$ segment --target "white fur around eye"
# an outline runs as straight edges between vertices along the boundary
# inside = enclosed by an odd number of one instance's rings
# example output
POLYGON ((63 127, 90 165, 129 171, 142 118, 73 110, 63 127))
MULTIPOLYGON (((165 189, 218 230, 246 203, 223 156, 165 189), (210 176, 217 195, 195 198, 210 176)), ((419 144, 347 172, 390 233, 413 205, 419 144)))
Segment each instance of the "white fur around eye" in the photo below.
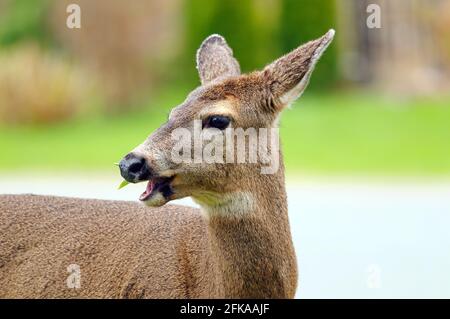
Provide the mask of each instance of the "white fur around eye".
POLYGON ((235 108, 233 105, 233 101, 229 99, 225 99, 217 102, 209 106, 205 107, 205 109, 200 112, 199 116, 201 119, 205 119, 208 117, 215 115, 226 116, 232 119, 235 115, 235 108))

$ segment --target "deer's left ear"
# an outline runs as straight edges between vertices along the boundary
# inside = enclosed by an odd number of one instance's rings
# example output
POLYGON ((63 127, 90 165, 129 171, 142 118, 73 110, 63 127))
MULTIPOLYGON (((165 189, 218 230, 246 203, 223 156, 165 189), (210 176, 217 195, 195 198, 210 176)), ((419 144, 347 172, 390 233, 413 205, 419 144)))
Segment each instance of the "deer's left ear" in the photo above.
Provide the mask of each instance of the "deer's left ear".
POLYGON ((309 42, 301 46, 270 64, 263 71, 264 80, 269 89, 271 95, 274 100, 274 105, 278 108, 282 108, 288 105, 297 99, 302 94, 306 87, 315 65, 325 50, 333 39, 335 32, 332 28, 324 35, 320 38, 309 42))
POLYGON ((233 53, 231 49, 227 44, 225 40, 221 35, 213 34, 204 40, 197 52, 197 67, 202 85, 206 84, 217 79, 221 79, 229 77, 240 75, 240 69, 238 61, 233 57, 233 53))

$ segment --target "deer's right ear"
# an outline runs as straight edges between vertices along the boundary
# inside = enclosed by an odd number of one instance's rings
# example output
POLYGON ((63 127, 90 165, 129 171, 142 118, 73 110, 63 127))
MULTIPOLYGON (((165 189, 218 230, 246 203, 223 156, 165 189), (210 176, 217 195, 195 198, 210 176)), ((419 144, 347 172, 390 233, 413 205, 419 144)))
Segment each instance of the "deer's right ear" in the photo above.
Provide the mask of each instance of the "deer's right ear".
POLYGON ((263 71, 264 81, 268 87, 271 95, 272 105, 278 109, 281 109, 296 100, 302 94, 306 87, 315 65, 325 50, 333 39, 335 31, 331 29, 322 37, 304 44, 296 49, 275 61, 266 67, 263 71))
POLYGON ((217 79, 221 79, 229 77, 240 75, 240 69, 238 61, 233 57, 233 53, 231 49, 227 44, 224 38, 220 35, 214 34, 205 39, 197 52, 197 67, 202 85, 206 84, 217 79))

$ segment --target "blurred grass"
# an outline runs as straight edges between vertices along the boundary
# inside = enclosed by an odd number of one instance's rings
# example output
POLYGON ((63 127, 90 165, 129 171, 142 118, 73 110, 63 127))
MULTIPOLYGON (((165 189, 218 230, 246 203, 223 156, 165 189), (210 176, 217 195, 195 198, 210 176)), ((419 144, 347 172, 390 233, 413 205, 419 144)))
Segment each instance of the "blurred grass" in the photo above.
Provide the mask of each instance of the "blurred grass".
POLYGON ((306 96, 295 105, 293 110, 287 110, 282 119, 281 132, 285 153, 286 164, 288 168, 315 173, 331 173, 346 174, 351 173, 402 175, 448 175, 450 171, 450 99, 441 99, 393 100, 374 95, 347 95, 330 96, 306 96))
MULTIPOLYGON (((450 175, 450 116, 449 99, 439 99, 393 100, 369 94, 341 94, 326 95, 305 94, 292 108, 285 111, 280 123, 285 160, 289 172, 320 174, 375 174, 398 175, 450 175)), ((144 111, 133 111, 120 116, 96 117, 47 126, 0 127, 0 171, 30 170, 88 170, 117 171, 113 163, 145 139, 145 137, 166 120, 169 109, 182 102, 187 91, 178 90, 163 93, 149 103, 144 111)))

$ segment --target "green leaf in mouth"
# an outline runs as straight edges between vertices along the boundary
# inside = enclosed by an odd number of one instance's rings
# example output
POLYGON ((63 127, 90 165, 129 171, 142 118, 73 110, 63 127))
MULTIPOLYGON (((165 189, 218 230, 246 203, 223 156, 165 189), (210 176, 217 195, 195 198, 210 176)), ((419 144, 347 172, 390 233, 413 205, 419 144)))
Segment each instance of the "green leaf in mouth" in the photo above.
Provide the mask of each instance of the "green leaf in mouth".
POLYGON ((120 183, 120 184, 118 188, 119 190, 124 187, 128 185, 130 183, 128 181, 124 180, 120 183))

